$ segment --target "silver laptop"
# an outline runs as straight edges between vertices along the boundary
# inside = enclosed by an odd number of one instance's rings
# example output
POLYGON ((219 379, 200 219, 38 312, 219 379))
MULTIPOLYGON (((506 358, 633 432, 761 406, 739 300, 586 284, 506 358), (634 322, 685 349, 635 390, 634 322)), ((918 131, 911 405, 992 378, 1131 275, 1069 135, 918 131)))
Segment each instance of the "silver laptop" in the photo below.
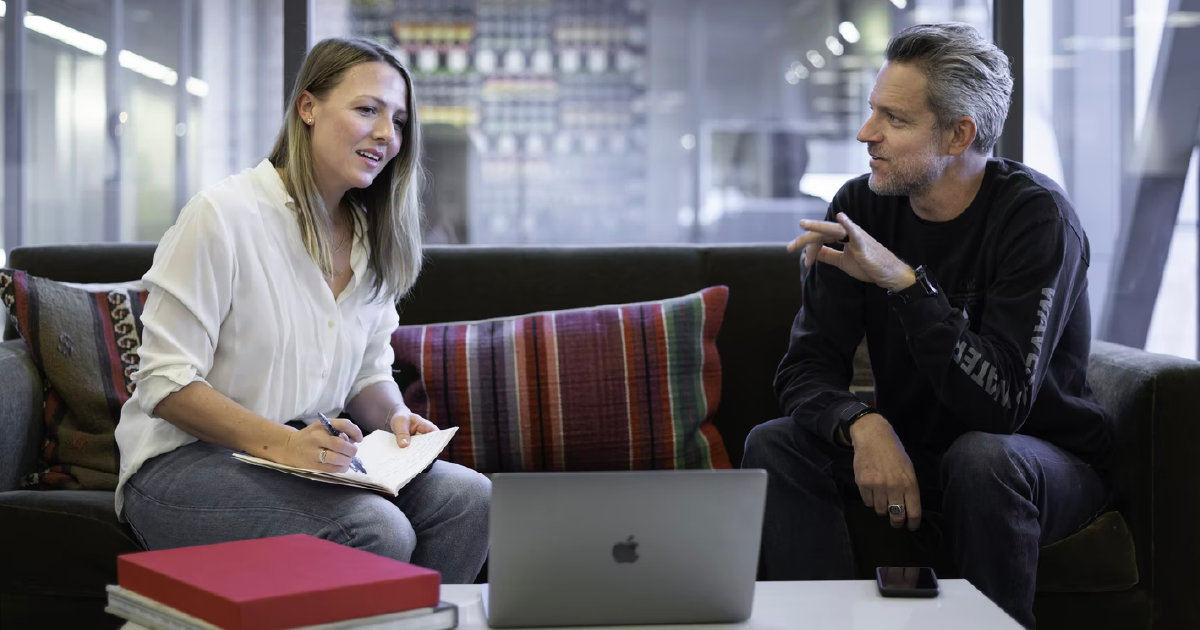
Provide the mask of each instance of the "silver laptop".
POLYGON ((495 627, 739 622, 751 615, 768 474, 761 470, 681 471, 497 474, 493 476, 488 569, 489 584, 484 587, 483 602, 488 624, 495 627))

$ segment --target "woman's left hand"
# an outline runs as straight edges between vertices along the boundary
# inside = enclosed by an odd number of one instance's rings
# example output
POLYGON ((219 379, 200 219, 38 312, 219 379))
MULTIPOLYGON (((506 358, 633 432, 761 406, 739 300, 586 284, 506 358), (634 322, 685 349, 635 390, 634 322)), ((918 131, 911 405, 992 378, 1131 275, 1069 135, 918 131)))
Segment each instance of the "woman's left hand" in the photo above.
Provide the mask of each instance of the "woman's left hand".
POLYGON ((403 409, 395 411, 389 420, 389 428, 396 437, 397 445, 402 448, 409 446, 411 435, 427 433, 439 430, 436 425, 407 409, 403 409))

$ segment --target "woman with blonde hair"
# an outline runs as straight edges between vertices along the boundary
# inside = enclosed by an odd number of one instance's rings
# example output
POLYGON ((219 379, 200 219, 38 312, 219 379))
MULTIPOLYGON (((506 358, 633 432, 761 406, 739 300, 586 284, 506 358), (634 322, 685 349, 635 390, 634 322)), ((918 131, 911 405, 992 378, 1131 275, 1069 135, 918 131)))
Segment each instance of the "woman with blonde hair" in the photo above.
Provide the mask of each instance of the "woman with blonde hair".
POLYGON ((269 159, 194 196, 161 241, 145 280, 148 290, 136 391, 124 407, 116 432, 121 459, 116 508, 149 550, 298 533, 305 533, 440 571, 444 583, 473 582, 486 557, 490 481, 470 469, 439 460, 392 498, 347 486, 323 484, 236 461, 230 453, 239 451, 287 465, 333 472, 346 472, 364 430, 389 429, 403 448, 411 435, 437 429, 406 407, 392 375, 390 336, 399 323, 395 303, 414 284, 421 266, 420 198, 420 132, 411 76, 383 46, 363 40, 333 39, 320 42, 309 53, 294 86, 281 131, 269 159), (316 419, 324 412, 345 438, 331 436, 316 419))

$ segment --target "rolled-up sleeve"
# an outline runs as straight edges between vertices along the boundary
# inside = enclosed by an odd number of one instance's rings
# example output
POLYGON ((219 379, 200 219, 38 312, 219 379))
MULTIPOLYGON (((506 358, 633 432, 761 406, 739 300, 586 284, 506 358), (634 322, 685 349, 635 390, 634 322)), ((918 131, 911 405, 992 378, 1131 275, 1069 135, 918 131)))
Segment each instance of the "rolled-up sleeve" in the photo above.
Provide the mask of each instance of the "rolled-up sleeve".
POLYGON ((354 381, 346 401, 347 405, 357 397, 360 392, 374 384, 393 380, 392 369, 394 358, 394 353, 391 343, 391 336, 399 325, 399 315, 394 304, 387 302, 378 308, 379 315, 366 347, 361 368, 354 381))
POLYGON ((137 385, 139 404, 149 416, 164 398, 193 382, 203 382, 212 366, 222 321, 229 312, 235 268, 235 258, 226 227, 213 205, 202 195, 192 200, 183 210, 174 226, 168 230, 158 245, 152 267, 143 278, 149 294, 142 316, 143 329, 139 368, 132 378, 137 385))

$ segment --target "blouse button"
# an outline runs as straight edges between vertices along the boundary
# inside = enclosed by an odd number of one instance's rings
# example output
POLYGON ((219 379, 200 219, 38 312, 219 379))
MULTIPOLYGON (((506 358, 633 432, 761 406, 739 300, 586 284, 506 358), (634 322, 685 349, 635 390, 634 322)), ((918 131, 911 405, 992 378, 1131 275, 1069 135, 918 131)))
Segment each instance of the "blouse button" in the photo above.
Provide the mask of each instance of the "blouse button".
POLYGON ((335 323, 333 320, 329 320, 328 323, 328 327, 333 328, 335 327, 335 323))

